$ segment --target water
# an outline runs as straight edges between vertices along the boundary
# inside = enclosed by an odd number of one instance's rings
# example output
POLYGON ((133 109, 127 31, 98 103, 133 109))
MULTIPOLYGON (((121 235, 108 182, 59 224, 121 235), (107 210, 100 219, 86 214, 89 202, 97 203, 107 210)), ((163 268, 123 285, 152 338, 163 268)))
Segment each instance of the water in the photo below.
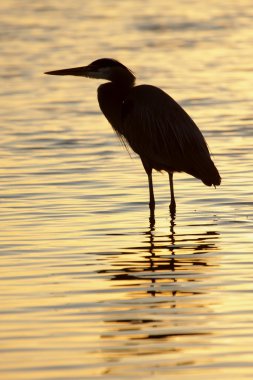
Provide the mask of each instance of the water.
POLYGON ((95 0, 91 2, 47 0, 29 1, 9 0, 1 3, 1 126, 0 157, 1 195, 1 308, 1 378, 11 380, 135 379, 246 379, 253 377, 252 353, 253 322, 252 281, 253 220, 252 175, 253 156, 252 149, 252 34, 253 10, 251 1, 243 0, 237 2, 212 0, 207 4, 198 0, 173 2, 95 0), (176 174, 175 179, 177 214, 175 220, 171 220, 168 212, 169 188, 167 175, 156 174, 154 180, 157 203, 155 227, 149 225, 147 180, 139 160, 122 149, 110 127, 99 111, 96 99, 96 87, 100 81, 68 77, 51 77, 43 75, 45 71, 87 64, 98 57, 115 57, 133 69, 140 83, 150 83, 161 87, 183 105, 200 127, 206 137, 222 177, 222 186, 215 190, 184 174, 176 174))

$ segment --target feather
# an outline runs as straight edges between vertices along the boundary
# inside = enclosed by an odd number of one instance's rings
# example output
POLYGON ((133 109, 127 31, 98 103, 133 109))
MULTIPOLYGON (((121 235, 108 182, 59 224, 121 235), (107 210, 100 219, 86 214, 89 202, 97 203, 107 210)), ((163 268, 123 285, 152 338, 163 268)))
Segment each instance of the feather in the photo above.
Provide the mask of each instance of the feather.
POLYGON ((168 95, 157 87, 145 85, 133 87, 122 105, 122 126, 120 131, 134 151, 142 158, 149 162, 153 169, 171 171, 184 171, 200 179, 207 185, 220 185, 220 176, 211 159, 210 154, 205 139, 197 126, 185 111, 168 95))

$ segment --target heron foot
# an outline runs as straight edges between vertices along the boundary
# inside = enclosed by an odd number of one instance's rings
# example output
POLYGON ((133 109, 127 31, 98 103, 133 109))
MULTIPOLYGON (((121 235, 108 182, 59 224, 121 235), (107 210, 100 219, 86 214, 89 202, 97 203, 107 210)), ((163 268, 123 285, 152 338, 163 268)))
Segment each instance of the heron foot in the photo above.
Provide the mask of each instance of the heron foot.
POLYGON ((155 204, 154 202, 150 202, 149 204, 150 212, 150 219, 154 219, 155 217, 155 204))
POLYGON ((175 216, 176 212, 176 205, 175 201, 171 201, 169 208, 170 208, 170 212, 171 216, 175 216))

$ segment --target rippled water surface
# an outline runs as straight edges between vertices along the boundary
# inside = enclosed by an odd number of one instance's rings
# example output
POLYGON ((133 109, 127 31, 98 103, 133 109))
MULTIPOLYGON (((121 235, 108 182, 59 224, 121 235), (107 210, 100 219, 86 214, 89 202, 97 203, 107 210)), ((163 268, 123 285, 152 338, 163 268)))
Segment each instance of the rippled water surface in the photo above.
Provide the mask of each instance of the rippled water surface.
POLYGON ((253 379, 253 343, 252 252, 253 248, 252 121, 253 10, 251 1, 153 1, 109 1, 9 0, 1 2, 0 110, 1 118, 0 171, 1 223, 0 234, 1 264, 0 323, 1 379, 16 380, 140 379, 253 379), (154 178, 157 203, 155 226, 149 224, 147 180, 139 159, 124 150, 98 108, 96 94, 99 81, 73 77, 50 77, 42 74, 49 70, 84 65, 99 57, 115 57, 135 71, 139 83, 150 83, 161 87, 177 100, 192 116, 206 137, 222 177, 222 185, 216 189, 206 187, 199 181, 182 173, 174 176, 178 212, 173 220, 169 214, 169 187, 167 175, 156 174, 154 178))

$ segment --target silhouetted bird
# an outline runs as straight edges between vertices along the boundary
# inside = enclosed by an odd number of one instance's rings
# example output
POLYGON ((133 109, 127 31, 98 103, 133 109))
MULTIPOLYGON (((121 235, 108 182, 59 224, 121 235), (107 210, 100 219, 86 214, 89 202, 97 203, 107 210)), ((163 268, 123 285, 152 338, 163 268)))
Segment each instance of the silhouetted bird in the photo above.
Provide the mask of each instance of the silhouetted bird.
POLYGON ((70 75, 109 80, 109 82, 98 86, 98 100, 101 110, 120 138, 126 143, 140 156, 145 170, 148 176, 150 199, 149 205, 151 218, 154 218, 155 204, 152 179, 152 169, 159 171, 165 170, 169 173, 171 200, 170 207, 171 213, 175 214, 176 206, 173 187, 173 172, 185 172, 201 180, 207 186, 220 185, 221 177, 211 158, 205 139, 196 125, 186 112, 167 94, 157 87, 149 85, 141 85, 135 86, 135 77, 131 70, 116 60, 104 58, 97 60, 86 66, 46 72, 51 75, 70 75))

